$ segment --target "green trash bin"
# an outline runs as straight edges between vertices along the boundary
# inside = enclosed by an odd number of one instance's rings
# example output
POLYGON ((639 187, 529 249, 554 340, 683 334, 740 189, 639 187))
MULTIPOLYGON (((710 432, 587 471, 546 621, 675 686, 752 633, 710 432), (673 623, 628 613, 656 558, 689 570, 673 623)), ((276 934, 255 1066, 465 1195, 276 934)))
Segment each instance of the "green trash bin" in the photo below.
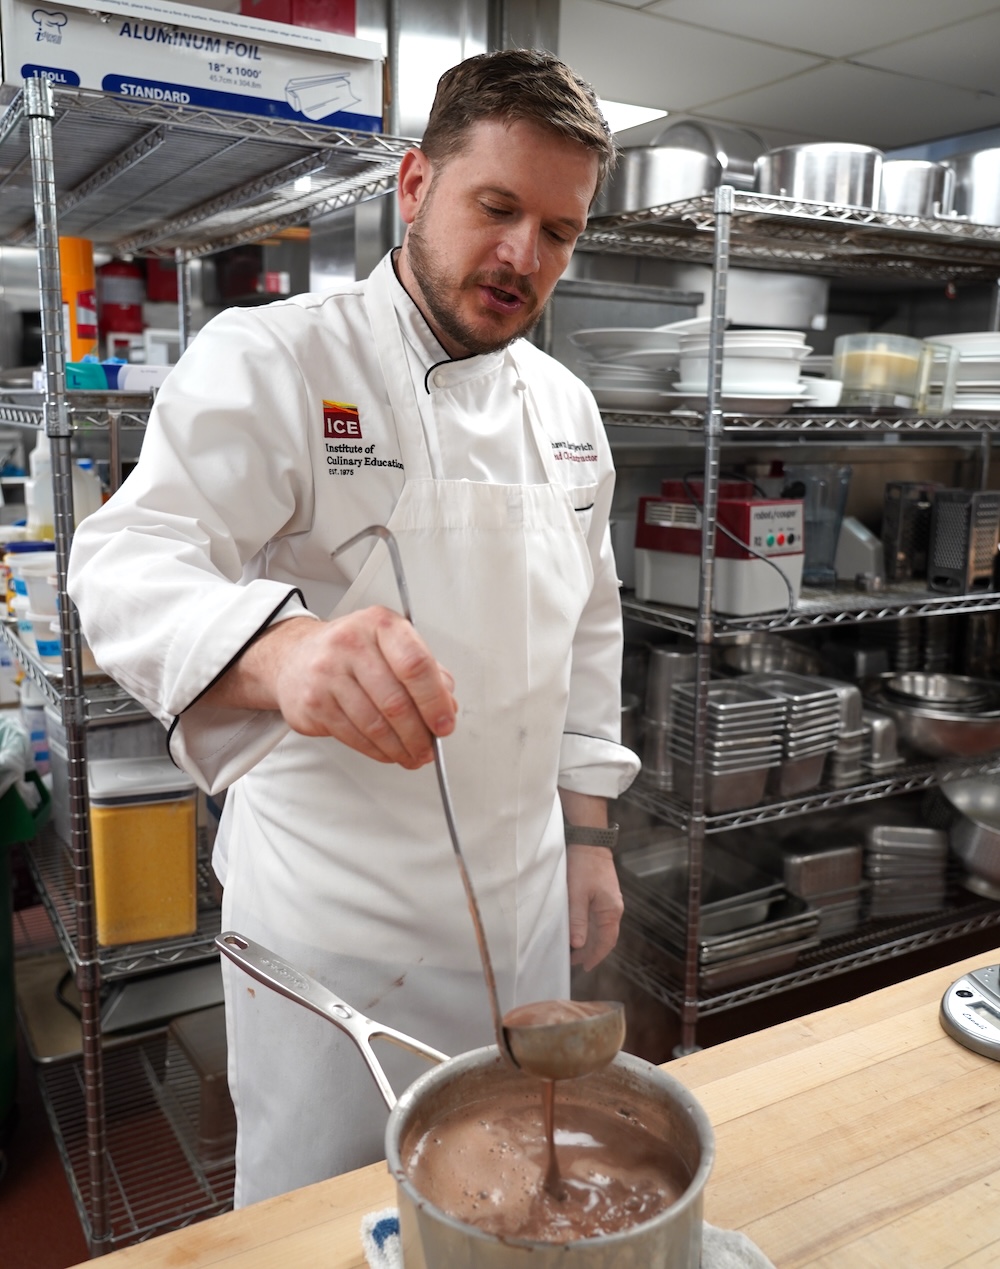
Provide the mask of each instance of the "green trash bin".
POLYGON ((30 771, 26 777, 39 789, 42 800, 35 812, 29 811, 14 787, 10 788, 0 799, 0 1174, 3 1170, 3 1149, 6 1136, 14 1116, 17 1072, 17 1047, 14 967, 13 912, 10 849, 14 844, 32 839, 48 819, 51 812, 51 797, 36 772, 30 771))

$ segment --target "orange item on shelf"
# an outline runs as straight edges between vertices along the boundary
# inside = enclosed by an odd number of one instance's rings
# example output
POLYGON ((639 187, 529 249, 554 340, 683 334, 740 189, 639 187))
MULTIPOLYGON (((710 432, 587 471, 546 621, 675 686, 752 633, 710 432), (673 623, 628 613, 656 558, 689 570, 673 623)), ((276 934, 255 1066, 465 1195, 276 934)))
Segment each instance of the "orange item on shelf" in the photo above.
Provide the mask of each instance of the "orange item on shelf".
POLYGON ((59 237, 59 251, 62 299, 67 340, 65 352, 67 361, 81 361, 86 354, 97 354, 98 344, 97 310, 93 248, 90 240, 71 237, 59 237))

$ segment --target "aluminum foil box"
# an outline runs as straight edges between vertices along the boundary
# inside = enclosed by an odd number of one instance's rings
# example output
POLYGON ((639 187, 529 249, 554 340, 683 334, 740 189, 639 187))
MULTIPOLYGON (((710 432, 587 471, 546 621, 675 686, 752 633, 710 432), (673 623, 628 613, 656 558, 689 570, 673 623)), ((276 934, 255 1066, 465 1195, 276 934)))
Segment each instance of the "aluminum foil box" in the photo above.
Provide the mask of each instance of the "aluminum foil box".
POLYGON ((231 111, 364 131, 382 130, 382 49, 378 44, 334 33, 159 0, 64 0, 42 4, 21 0, 0 0, 0 56, 4 101, 10 99, 26 77, 41 75, 60 85, 90 88, 151 102, 231 111))

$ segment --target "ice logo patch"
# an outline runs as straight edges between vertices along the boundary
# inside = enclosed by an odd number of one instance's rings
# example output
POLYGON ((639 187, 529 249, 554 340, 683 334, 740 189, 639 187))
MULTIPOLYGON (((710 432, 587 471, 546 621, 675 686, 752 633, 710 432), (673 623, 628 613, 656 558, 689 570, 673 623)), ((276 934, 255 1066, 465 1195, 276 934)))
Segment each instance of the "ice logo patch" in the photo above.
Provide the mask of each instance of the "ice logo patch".
POLYGON ((68 18, 66 14, 60 11, 49 11, 39 8, 32 11, 32 19, 36 26, 36 42, 45 42, 57 44, 61 44, 62 30, 68 23, 68 18))

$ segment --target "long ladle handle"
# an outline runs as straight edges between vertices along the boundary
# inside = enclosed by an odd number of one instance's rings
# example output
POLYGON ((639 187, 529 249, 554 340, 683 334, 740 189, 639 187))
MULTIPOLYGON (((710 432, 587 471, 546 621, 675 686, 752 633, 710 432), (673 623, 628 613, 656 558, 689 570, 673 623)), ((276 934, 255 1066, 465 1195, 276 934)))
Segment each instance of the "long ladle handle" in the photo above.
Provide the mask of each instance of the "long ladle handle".
POLYGON ((220 951, 250 976, 289 999, 304 1006, 330 1021, 349 1036, 361 1053, 389 1110, 393 1109, 397 1098, 370 1044, 372 1039, 382 1038, 435 1063, 447 1060, 446 1055, 393 1028, 385 1026, 360 1013, 317 980, 299 970, 265 947, 234 931, 224 931, 216 937, 215 942, 220 951))
MULTIPOLYGON (((479 906, 461 847, 446 773, 441 739, 434 736, 433 745, 435 767, 445 818, 474 927, 490 1005, 497 1045, 501 1052, 516 1065, 516 1061, 509 1049, 498 999, 496 981, 479 906)), ((332 552, 331 558, 335 558, 365 538, 373 536, 380 538, 387 547, 400 599, 403 615, 414 626, 405 576, 396 540, 390 530, 380 525, 371 525, 355 534, 332 552)))

